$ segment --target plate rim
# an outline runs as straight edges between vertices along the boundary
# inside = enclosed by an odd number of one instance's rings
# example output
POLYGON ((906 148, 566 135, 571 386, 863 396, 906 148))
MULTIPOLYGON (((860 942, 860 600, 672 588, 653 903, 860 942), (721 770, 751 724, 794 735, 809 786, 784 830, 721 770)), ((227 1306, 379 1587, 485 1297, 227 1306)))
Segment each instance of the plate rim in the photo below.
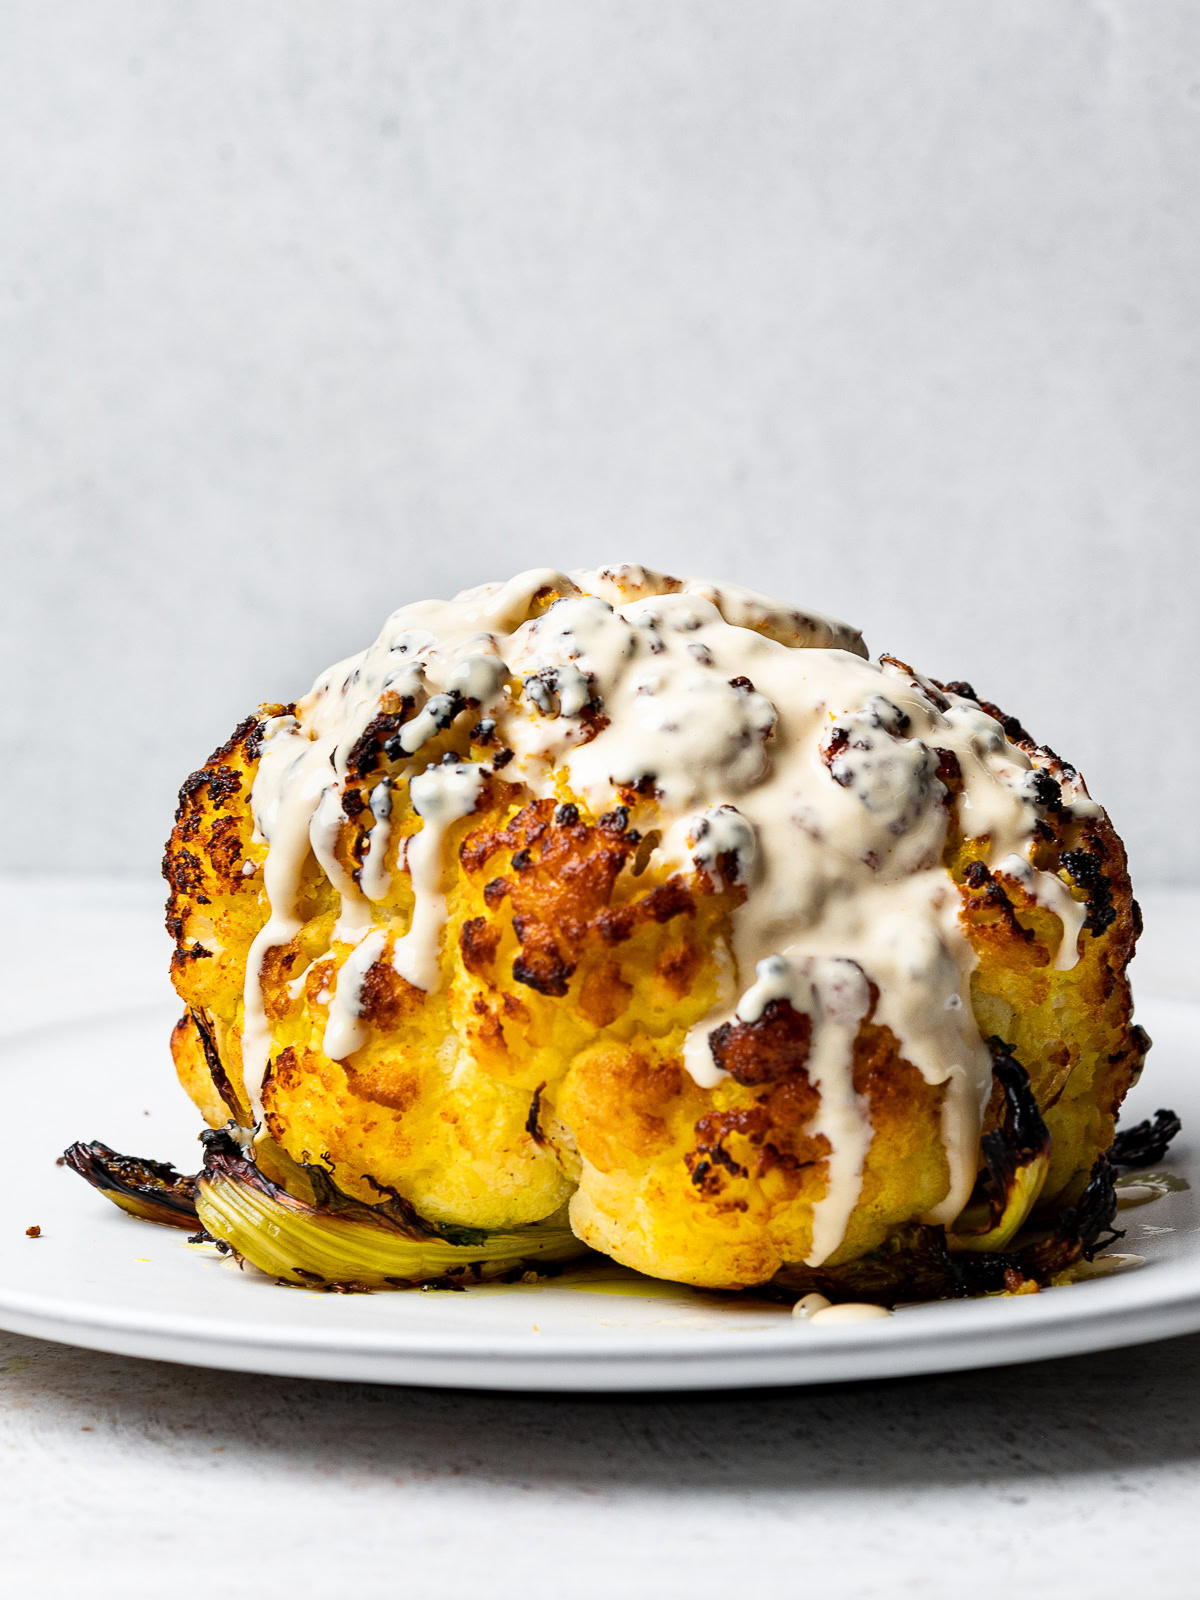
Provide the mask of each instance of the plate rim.
MULTIPOLYGON (((1036 1296, 904 1306, 894 1318, 826 1329, 781 1318, 778 1326, 661 1333, 649 1345, 641 1328, 619 1328, 568 1335, 492 1327, 480 1333, 415 1326, 379 1328, 287 1326, 275 1314, 236 1320, 223 1316, 197 1321, 195 1312, 108 1306, 0 1283, 0 1328, 108 1352, 234 1370, 287 1373, 322 1378, 503 1389, 583 1390, 741 1387, 812 1384, 1004 1365, 1150 1342, 1200 1329, 1200 1252, 1182 1260, 1155 1262, 1153 1273, 1116 1273, 1036 1296), (958 1314, 970 1304, 971 1322, 958 1314)), ((169 1009, 166 1004, 136 1006, 19 1030, 0 1039, 0 1072, 13 1054, 33 1044, 100 1028, 116 1031, 169 1009)), ((1139 997, 1153 1010, 1200 1022, 1200 1001, 1148 994, 1139 997)))

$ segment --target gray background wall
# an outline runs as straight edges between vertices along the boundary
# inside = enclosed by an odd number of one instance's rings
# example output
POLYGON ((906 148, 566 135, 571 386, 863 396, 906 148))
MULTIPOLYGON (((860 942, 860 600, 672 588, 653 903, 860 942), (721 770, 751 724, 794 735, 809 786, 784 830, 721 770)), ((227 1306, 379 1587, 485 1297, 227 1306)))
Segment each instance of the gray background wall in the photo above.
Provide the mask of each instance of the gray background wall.
POLYGON ((0 6, 0 480, 3 791, 0 867, 34 870, 153 872, 179 780, 258 700, 295 695, 328 662, 368 642, 394 605, 532 565, 628 559, 747 582, 862 623, 869 641, 940 675, 969 677, 1080 764, 1124 831, 1145 881, 1200 877, 1194 646, 1200 397, 1200 11, 1187 3, 929 0, 697 3, 225 0, 8 0, 0 6))

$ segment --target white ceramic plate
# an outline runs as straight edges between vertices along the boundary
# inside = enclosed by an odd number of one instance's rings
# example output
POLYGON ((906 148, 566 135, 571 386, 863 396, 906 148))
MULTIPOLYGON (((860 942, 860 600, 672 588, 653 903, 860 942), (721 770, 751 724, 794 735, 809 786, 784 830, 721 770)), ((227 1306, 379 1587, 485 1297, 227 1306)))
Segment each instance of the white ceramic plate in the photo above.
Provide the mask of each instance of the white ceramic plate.
POLYGON ((1143 1266, 1032 1296, 939 1304, 899 1310, 891 1319, 823 1327, 798 1320, 769 1302, 710 1295, 656 1283, 608 1266, 542 1285, 484 1286, 464 1292, 404 1292, 341 1296, 283 1288, 202 1246, 188 1246, 185 1233, 129 1220, 54 1159, 74 1139, 100 1139, 123 1152, 174 1160, 183 1171, 198 1165, 197 1116, 175 1086, 165 1046, 172 1016, 156 1010, 17 1036, 0 1053, 6 1132, 0 1179, 0 1325, 17 1332, 114 1352, 224 1368, 316 1377, 496 1389, 563 1390, 681 1389, 827 1382, 1001 1364, 1118 1346, 1200 1329, 1200 1163, 1192 1154, 1200 1121, 1200 1083, 1194 1070, 1200 1005, 1161 1000, 1144 1002, 1138 1013, 1156 1040, 1143 1085, 1129 1098, 1127 1123, 1168 1104, 1182 1115, 1186 1129, 1166 1165, 1194 1186, 1119 1214, 1128 1235, 1117 1250, 1145 1258, 1143 1266))

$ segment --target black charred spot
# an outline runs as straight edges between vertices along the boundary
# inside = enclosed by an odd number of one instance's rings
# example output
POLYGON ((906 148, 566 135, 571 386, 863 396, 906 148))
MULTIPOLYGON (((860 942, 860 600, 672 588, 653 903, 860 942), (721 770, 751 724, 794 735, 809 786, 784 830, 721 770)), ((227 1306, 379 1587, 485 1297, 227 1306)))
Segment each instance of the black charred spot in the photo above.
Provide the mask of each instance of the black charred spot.
POLYGON ((485 747, 494 741, 496 734, 496 724, 493 718, 484 718, 477 722, 471 730, 469 736, 472 743, 485 747))
POLYGON ((719 1191, 721 1182, 719 1174, 714 1173, 711 1162, 690 1151, 684 1158, 690 1174, 692 1183, 703 1193, 710 1194, 719 1191))
POLYGON ((509 883, 503 878, 494 878, 484 886, 483 893, 485 904, 491 909, 495 908, 509 891, 509 883))
POLYGON ((730 686, 743 692, 750 693, 754 692, 754 684, 747 676, 737 676, 729 680, 730 686))
POLYGON ((1034 741, 1019 719, 1008 715, 993 703, 981 699, 977 701, 983 711, 1000 724, 1008 740, 1015 745, 1034 746, 1034 741))
POLYGON ((494 770, 499 770, 508 765, 514 757, 514 751, 508 748, 499 751, 492 759, 492 766, 494 770))
POLYGON ((179 791, 179 799, 174 820, 181 821, 188 812, 193 810, 202 790, 207 790, 208 798, 214 808, 218 809, 241 788, 241 774, 227 767, 219 765, 214 768, 206 767, 193 772, 185 780, 179 791))
POLYGON ((1060 783, 1047 770, 1035 769, 1030 780, 1030 793, 1036 804, 1054 813, 1060 812, 1062 808, 1062 793, 1060 783))
POLYGON ((1105 932, 1115 920, 1117 915, 1113 900, 1111 883, 1103 871, 1104 859, 1098 852, 1080 849, 1063 852, 1062 862, 1076 884, 1085 891, 1088 915, 1085 926, 1095 937, 1105 932))
POLYGON ((623 834, 628 825, 629 815, 627 808, 623 806, 619 806, 601 816, 598 820, 598 826, 602 831, 616 835, 623 834))
POLYGON ((960 763, 956 754, 952 751, 939 747, 933 747, 933 753, 937 759, 936 776, 943 784, 951 797, 959 793, 963 785, 963 777, 960 763))
POLYGON ((525 952, 514 960, 512 972, 514 980, 546 996, 561 997, 567 995, 569 980, 575 969, 574 964, 564 960, 556 948, 540 947, 525 952))
POLYGON ((411 713, 413 702, 411 697, 405 697, 399 710, 391 713, 380 712, 370 720, 352 747, 347 758, 347 769, 356 776, 363 778, 373 773, 379 765, 381 754, 388 743, 411 713))
MULTIPOLYGON (((258 732, 262 725, 258 717, 250 714, 240 722, 226 742, 211 754, 206 765, 211 767, 223 762, 244 742, 247 747, 246 752, 250 759, 256 759, 258 752, 256 748, 252 755, 249 748, 249 737, 258 732)), ((283 708, 289 712, 292 707, 283 708)))
POLYGON ((242 855, 242 845, 238 833, 238 821, 232 814, 215 819, 209 832, 207 847, 210 862, 215 871, 224 878, 233 880, 234 889, 244 880, 238 864, 242 855))
POLYGON ((684 1158, 692 1183, 703 1195, 712 1196, 720 1193, 723 1187, 722 1170, 734 1177, 747 1177, 747 1169, 735 1160, 725 1149, 721 1143, 711 1145, 702 1144, 695 1150, 687 1153, 684 1158))
POLYGON ((172 888, 179 894, 192 894, 197 893, 204 881, 204 868, 199 859, 188 850, 180 850, 172 856, 168 856, 164 864, 166 876, 172 888))
MULTIPOLYGON (((1021 924, 1013 904, 1000 881, 990 875, 985 867, 985 876, 982 891, 966 900, 967 909, 976 912, 985 911, 997 913, 1007 926, 1012 937, 1020 939, 1027 943, 1034 940, 1034 930, 1021 924)), ((972 866, 981 866, 980 862, 972 866)))
MULTIPOLYGON (((431 698, 423 709, 422 715, 428 714, 433 726, 434 734, 444 731, 467 706, 466 698, 458 690, 451 690, 440 696, 431 698)), ((405 747, 401 728, 397 727, 396 731, 382 743, 383 752, 390 760, 400 761, 417 752, 405 747)))
MULTIPOLYGON (((246 757, 248 761, 255 762, 259 759, 265 734, 265 725, 266 719, 256 720, 254 726, 246 736, 244 747, 246 757)), ((290 713, 293 708, 288 708, 290 713)))
POLYGON ((208 784, 209 796, 214 808, 220 809, 228 799, 241 788, 241 774, 229 768, 221 766, 212 771, 208 784))
POLYGON ((747 1177, 747 1169, 735 1160, 723 1146, 719 1144, 711 1149, 711 1157, 713 1161, 735 1176, 747 1177))
POLYGON ((544 1081, 534 1090, 525 1126, 527 1132, 537 1145, 544 1146, 547 1141, 541 1130, 539 1122, 541 1096, 545 1086, 544 1081))
POLYGON ((361 791, 356 788, 350 788, 345 791, 342 800, 342 808, 344 815, 351 820, 361 814, 366 807, 361 791))
POLYGON ((565 827, 573 827, 578 824, 580 815, 578 806, 571 802, 567 802, 558 806, 554 814, 554 821, 557 825, 565 827))
POLYGON ((532 854, 528 848, 523 848, 512 854, 511 863, 514 870, 521 872, 528 870, 533 864, 532 854))
POLYGON ((971 862, 964 872, 964 882, 971 888, 975 890, 981 889, 990 881, 990 874, 986 865, 980 859, 971 862))

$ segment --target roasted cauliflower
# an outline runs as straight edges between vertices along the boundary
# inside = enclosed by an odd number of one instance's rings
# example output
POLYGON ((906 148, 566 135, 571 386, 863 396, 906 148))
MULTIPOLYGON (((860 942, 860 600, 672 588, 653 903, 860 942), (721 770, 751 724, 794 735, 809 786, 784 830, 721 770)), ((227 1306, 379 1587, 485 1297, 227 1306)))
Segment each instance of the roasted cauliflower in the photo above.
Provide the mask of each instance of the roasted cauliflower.
POLYGON ((1133 1023, 1126 969, 1139 926, 1121 842, 1076 771, 964 683, 936 683, 889 656, 871 663, 855 630, 751 595, 624 566, 590 573, 541 572, 395 612, 371 649, 328 670, 300 702, 261 708, 185 782, 165 858, 173 982, 185 1007, 171 1042, 179 1079, 212 1130, 235 1126, 197 1204, 206 1226, 271 1273, 298 1281, 404 1282, 457 1262, 501 1263, 587 1247, 650 1275, 714 1289, 834 1287, 881 1298, 1045 1278, 1093 1242, 1106 1223, 1102 1158, 1149 1041, 1133 1023), (286 1249, 266 1212, 221 1210, 220 1195, 241 1166, 284 1208, 400 1229, 453 1247, 440 1266, 396 1271, 286 1249))

